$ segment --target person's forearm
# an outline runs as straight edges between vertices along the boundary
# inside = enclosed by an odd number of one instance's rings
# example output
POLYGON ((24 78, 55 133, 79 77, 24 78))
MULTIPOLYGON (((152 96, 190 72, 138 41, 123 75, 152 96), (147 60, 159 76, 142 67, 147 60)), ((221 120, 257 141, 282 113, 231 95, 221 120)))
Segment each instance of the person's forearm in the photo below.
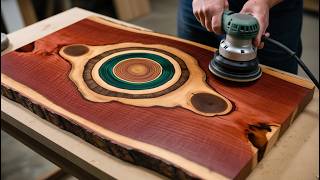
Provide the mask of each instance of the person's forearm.
POLYGON ((269 8, 271 8, 276 5, 283 1, 284 0, 248 0, 251 1, 262 1, 268 4, 269 8))

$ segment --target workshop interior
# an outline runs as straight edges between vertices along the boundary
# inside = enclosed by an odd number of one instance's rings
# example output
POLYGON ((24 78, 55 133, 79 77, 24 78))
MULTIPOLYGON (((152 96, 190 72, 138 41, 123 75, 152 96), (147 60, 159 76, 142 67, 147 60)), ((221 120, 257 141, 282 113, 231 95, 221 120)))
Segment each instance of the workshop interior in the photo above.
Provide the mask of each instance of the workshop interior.
POLYGON ((128 179, 291 179, 319 179, 319 5, 319 0, 303 0, 303 12, 301 38, 302 42, 302 57, 281 42, 268 35, 261 37, 262 41, 271 44, 298 64, 297 75, 259 64, 259 49, 252 43, 261 28, 255 16, 227 10, 222 13, 221 28, 224 35, 218 47, 214 48, 178 37, 178 0, 1 0, 1 110, 1 178, 6 180, 61 179, 128 179), (45 131, 36 131, 48 127, 47 136, 45 131))

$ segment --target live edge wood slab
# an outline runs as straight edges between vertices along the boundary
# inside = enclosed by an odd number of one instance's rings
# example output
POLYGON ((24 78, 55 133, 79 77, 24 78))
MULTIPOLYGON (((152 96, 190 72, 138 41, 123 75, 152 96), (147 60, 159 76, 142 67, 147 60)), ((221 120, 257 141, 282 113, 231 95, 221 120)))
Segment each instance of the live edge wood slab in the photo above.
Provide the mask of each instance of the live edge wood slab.
POLYGON ((36 114, 61 128, 74 134, 108 153, 128 162, 151 169, 173 179, 244 179, 270 149, 312 98, 314 87, 310 82, 289 74, 264 66, 262 78, 252 83, 236 84, 217 79, 209 72, 207 67, 213 55, 214 49, 206 46, 169 36, 127 27, 95 17, 89 17, 1 57, 1 94, 21 104, 36 114))

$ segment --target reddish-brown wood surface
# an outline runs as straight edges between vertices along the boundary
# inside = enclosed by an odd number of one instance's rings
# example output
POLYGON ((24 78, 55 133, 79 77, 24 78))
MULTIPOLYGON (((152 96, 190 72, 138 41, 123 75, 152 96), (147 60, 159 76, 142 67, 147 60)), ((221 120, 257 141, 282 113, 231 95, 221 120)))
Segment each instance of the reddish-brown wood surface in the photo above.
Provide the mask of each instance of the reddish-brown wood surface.
POLYGON ((272 125, 281 127, 280 135, 287 129, 291 117, 298 107, 299 113, 312 97, 313 90, 286 81, 264 73, 258 81, 243 85, 228 83, 215 78, 208 70, 208 64, 213 56, 213 52, 191 44, 167 38, 132 32, 100 24, 89 19, 85 19, 38 40, 26 48, 14 51, 1 57, 1 70, 3 74, 29 87, 59 106, 92 122, 104 128, 127 137, 165 149, 172 152, 231 179, 238 178, 244 178, 251 171, 249 166, 253 158, 252 144, 262 151, 267 142, 262 138, 272 125), (98 103, 85 100, 68 76, 72 66, 58 54, 60 48, 66 45, 75 44, 100 45, 115 44, 125 42, 133 42, 147 44, 161 44, 173 47, 185 52, 197 59, 201 68, 205 71, 207 78, 206 82, 216 91, 228 99, 233 103, 234 109, 228 114, 223 116, 205 117, 188 110, 178 107, 171 108, 157 107, 139 107, 123 104, 118 102, 98 103))

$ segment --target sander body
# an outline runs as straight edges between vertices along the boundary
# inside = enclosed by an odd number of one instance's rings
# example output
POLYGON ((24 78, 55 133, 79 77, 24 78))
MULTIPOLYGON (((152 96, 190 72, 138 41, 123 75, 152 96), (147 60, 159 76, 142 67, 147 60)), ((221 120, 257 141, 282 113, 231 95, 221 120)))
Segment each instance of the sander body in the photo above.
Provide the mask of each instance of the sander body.
POLYGON ((259 29, 259 24, 257 20, 253 16, 249 14, 245 14, 235 13, 231 11, 227 10, 223 12, 222 23, 222 28, 226 35, 225 39, 221 40, 219 47, 209 65, 209 70, 215 75, 221 78, 232 81, 241 82, 248 82, 253 81, 259 78, 262 74, 257 57, 257 48, 252 44, 252 40, 257 36, 259 29))

